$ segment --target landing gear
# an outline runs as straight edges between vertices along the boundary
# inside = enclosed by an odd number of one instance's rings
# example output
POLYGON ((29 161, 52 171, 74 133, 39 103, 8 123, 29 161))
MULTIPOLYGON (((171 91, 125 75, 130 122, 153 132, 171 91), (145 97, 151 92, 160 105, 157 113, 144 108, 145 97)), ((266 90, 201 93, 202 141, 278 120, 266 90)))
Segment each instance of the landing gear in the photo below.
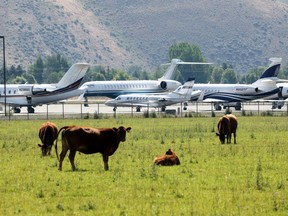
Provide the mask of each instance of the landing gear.
POLYGON ((216 111, 219 111, 223 108, 219 105, 221 104, 214 104, 214 107, 216 111))
POLYGON ((273 101, 272 104, 272 109, 277 109, 275 108, 281 109, 285 104, 285 102, 283 101, 273 101))
POLYGON ((118 108, 114 107, 113 110, 113 112, 116 112, 116 109, 118 108))
POLYGON ((85 98, 84 103, 84 107, 89 107, 88 101, 87 97, 83 97, 85 98))
POLYGON ((20 113, 21 111, 21 109, 17 107, 14 107, 13 109, 14 113, 20 113))
POLYGON ((235 110, 241 110, 241 103, 239 102, 237 102, 235 106, 235 110))
POLYGON ((161 112, 165 112, 166 108, 166 106, 162 106, 161 108, 161 112))
POLYGON ((35 112, 34 108, 33 108, 30 106, 28 106, 27 109, 28 113, 34 113, 35 112))
POLYGON ((141 111, 141 107, 139 106, 136 107, 136 112, 140 112, 141 111))

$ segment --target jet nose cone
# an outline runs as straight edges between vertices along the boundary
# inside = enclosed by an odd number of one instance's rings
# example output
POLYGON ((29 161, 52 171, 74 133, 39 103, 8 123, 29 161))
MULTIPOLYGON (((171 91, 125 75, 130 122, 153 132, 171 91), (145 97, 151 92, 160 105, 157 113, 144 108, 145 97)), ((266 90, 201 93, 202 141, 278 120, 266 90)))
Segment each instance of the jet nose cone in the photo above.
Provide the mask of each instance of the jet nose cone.
POLYGON ((113 106, 115 104, 114 101, 115 100, 109 100, 104 103, 104 104, 108 106, 113 106))

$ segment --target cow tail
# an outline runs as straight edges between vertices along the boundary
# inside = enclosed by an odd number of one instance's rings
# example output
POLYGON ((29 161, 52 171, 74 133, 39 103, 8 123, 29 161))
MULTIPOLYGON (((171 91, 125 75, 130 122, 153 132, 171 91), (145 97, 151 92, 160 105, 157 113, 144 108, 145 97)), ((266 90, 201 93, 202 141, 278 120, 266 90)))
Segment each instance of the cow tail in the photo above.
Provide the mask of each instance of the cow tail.
POLYGON ((57 136, 55 144, 55 150, 58 161, 59 163, 60 161, 57 147, 58 139, 59 135, 62 130, 67 130, 65 129, 69 128, 69 126, 65 126, 60 129, 59 130, 57 134, 57 136))

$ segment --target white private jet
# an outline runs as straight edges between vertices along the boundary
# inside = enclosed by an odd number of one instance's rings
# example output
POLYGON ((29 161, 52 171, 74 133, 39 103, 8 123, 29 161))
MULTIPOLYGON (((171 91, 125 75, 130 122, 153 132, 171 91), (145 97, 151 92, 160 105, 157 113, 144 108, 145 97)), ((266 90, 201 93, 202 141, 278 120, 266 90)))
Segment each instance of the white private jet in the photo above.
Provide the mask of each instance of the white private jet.
MULTIPOLYGON (((236 111, 241 109, 241 102, 255 100, 262 98, 273 95, 278 95, 280 90, 276 83, 282 59, 280 58, 271 58, 268 60, 272 61, 272 62, 267 69, 266 69, 258 80, 251 84, 200 84, 196 83, 192 89, 203 92, 203 96, 201 100, 204 102, 213 103, 216 110, 221 110, 221 104, 223 108, 230 107, 235 107, 236 111)), ((193 101, 198 100, 199 102, 199 97, 193 97, 192 95, 191 100, 193 101)))
POLYGON ((17 113, 21 113, 21 107, 27 107, 28 113, 34 113, 34 107, 40 105, 55 102, 83 94, 86 89, 84 88, 79 88, 86 73, 90 65, 86 63, 77 63, 72 65, 62 78, 57 84, 6 84, 6 95, 4 89, 4 85, 0 85, 0 104, 6 104, 13 108, 14 112, 17 113))
MULTIPOLYGON (((136 107, 136 111, 139 112, 142 106, 143 107, 161 107, 163 112, 164 111, 165 111, 166 106, 189 101, 191 97, 191 95, 196 96, 196 95, 200 96, 201 91, 193 91, 194 79, 188 79, 185 83, 185 84, 179 87, 174 91, 173 92, 158 94, 130 94, 120 95, 114 99, 106 101, 105 105, 113 107, 113 111, 116 111, 117 107, 136 107)), ((183 108, 186 109, 186 106, 183 108)))
POLYGON ((171 78, 175 69, 177 65, 182 64, 189 64, 202 65, 210 64, 212 63, 194 62, 184 62, 179 59, 172 59, 169 67, 163 76, 157 80, 136 80, 114 81, 92 81, 84 83, 82 86, 87 88, 86 92, 79 98, 84 97, 87 102, 87 97, 104 96, 111 98, 114 98, 120 95, 126 94, 137 93, 161 93, 169 91, 173 91, 183 84, 179 82, 171 79, 171 78))
POLYGON ((276 86, 277 85, 279 89, 279 93, 277 94, 271 95, 267 97, 257 100, 255 101, 260 102, 272 102, 272 109, 277 109, 275 108, 281 109, 288 101, 288 80, 282 80, 278 79, 280 80, 275 82, 277 82, 276 86))

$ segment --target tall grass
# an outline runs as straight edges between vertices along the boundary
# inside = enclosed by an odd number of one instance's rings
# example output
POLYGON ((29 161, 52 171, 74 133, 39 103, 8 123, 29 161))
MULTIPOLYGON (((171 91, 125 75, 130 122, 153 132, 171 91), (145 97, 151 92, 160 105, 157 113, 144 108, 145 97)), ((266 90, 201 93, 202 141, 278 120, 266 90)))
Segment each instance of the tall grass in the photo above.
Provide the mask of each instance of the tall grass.
POLYGON ((63 171, 58 171, 57 167, 58 163, 53 149, 52 156, 41 158, 39 146, 38 130, 43 121, 0 121, 0 166, 1 170, 0 187, 0 215, 272 215, 285 215, 288 211, 288 156, 288 130, 287 117, 254 117, 238 116, 239 128, 237 132, 237 144, 221 145, 215 134, 217 118, 130 118, 71 120, 54 120, 58 127, 68 125, 83 125, 97 127, 131 126, 132 130, 127 136, 126 142, 120 144, 119 148, 109 160, 110 170, 105 172, 103 166, 101 154, 87 155, 77 153, 75 159, 77 170, 73 173, 67 156, 63 162, 63 171), (175 150, 180 159, 181 165, 173 167, 159 167, 153 165, 153 157, 164 154, 169 147, 175 150))

